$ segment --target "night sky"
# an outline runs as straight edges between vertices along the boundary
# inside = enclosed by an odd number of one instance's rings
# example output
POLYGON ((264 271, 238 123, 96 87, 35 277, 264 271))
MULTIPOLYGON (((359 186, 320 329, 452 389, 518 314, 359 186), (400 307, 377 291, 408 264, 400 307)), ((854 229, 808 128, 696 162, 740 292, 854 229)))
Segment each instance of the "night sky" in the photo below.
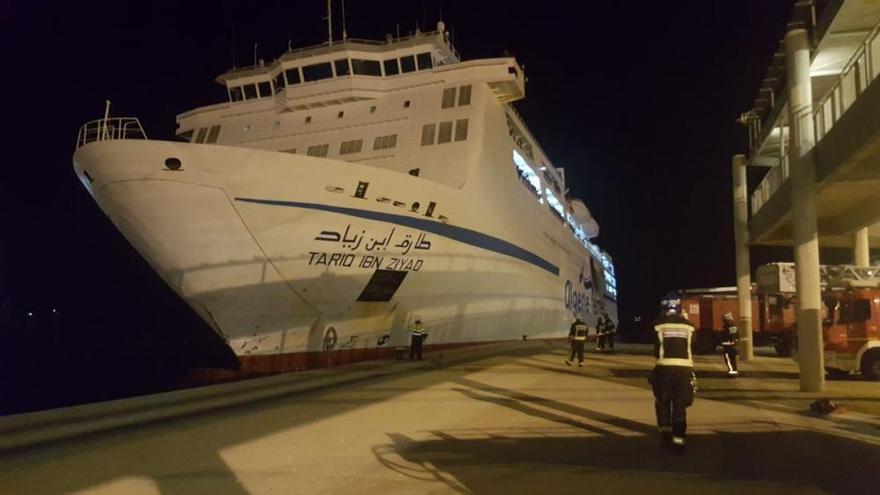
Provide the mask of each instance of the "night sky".
MULTIPOLYGON (((177 113, 225 99, 225 91, 212 80, 232 65, 233 51, 238 66, 253 64, 253 44, 267 63, 282 54, 291 39, 295 47, 325 41, 324 2, 137 2, 41 4, 0 0, 0 40, 6 48, 2 85, 6 100, 4 158, 0 174, 0 298, 8 300, 16 316, 33 310, 35 323, 17 323, 2 336, 0 413, 170 388, 183 368, 228 362, 231 355, 211 342, 209 329, 169 290, 107 220, 73 174, 71 158, 79 125, 102 116, 105 98, 113 101, 112 115, 139 117, 151 139, 171 139, 177 113)), ((500 56, 505 49, 527 67, 527 99, 516 105, 554 164, 564 167, 572 195, 583 198, 602 227, 598 242, 616 261, 622 318, 654 315, 659 297, 670 289, 734 284, 734 271, 730 157, 745 150, 745 135, 735 118, 749 109, 791 12, 793 0, 742 0, 646 2, 590 1, 575 7, 564 1, 517 5, 494 2, 417 1, 348 1, 346 11, 349 37, 381 39, 399 26, 402 35, 420 26, 432 30, 441 12, 464 59, 500 56)), ((753 249, 753 264, 791 258, 790 249, 753 249)))

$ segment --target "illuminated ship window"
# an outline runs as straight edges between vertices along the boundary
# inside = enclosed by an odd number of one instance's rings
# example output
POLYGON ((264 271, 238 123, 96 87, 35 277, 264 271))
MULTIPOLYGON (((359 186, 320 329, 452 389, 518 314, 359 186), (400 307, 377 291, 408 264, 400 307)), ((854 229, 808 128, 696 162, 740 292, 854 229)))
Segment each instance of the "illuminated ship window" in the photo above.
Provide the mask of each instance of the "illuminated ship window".
POLYGON ((455 106, 456 92, 456 87, 444 89, 442 96, 441 109, 450 108, 455 106))
POLYGON ((348 59, 341 59, 334 61, 334 65, 336 76, 338 77, 350 75, 350 71, 348 59))
POLYGON ((431 123, 423 125, 421 140, 421 146, 426 146, 433 145, 435 138, 436 124, 431 123))
POLYGON ((271 85, 269 81, 263 81, 258 83, 259 94, 261 98, 272 96, 271 85))
POLYGON ((329 144, 323 144, 319 145, 309 146, 307 150, 307 155, 315 157, 326 157, 328 153, 329 149, 329 144))
POLYGON ((421 53, 417 55, 418 70, 424 70, 429 69, 433 67, 431 53, 426 51, 425 53, 421 53))
POLYGON ((560 219, 564 219, 564 210, 562 205, 549 188, 545 188, 545 192, 547 203, 551 208, 553 212, 557 214, 560 219))
POLYGON ((362 150, 363 139, 359 139, 357 140, 346 141, 341 143, 339 155, 344 155, 358 153, 362 150))
POLYGON ((439 130, 437 142, 438 144, 442 144, 451 142, 452 138, 453 121, 447 121, 439 123, 439 130))
POLYGON ((543 203, 543 199, 541 197, 541 182, 538 176, 522 156, 515 150, 513 150, 513 160, 519 176, 520 180, 523 184, 528 189, 543 203))
POLYGON ((392 59, 383 61, 385 76, 391 76, 399 74, 399 68, 397 59, 392 59))
POLYGON ((466 85, 459 88, 459 93, 458 106, 470 105, 471 100, 472 85, 466 85))
POLYGON ((460 119, 456 121, 455 128, 455 142, 467 140, 468 128, 468 119, 460 119))
POLYGON ((371 60, 351 59, 351 65, 353 74, 356 75, 377 76, 381 77, 382 75, 381 65, 379 61, 371 60))

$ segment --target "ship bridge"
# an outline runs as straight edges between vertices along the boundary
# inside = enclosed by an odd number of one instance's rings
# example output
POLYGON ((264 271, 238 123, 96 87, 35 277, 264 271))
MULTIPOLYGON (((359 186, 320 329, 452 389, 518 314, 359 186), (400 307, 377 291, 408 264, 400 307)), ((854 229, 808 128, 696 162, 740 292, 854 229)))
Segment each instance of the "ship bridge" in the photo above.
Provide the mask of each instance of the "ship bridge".
POLYGON ((395 38, 390 35, 384 41, 351 39, 299 48, 291 49, 270 64, 260 63, 249 67, 233 69, 219 76, 216 81, 225 86, 231 103, 246 101, 263 100, 263 107, 273 106, 277 112, 303 110, 379 98, 391 91, 412 85, 413 81, 394 77, 424 71, 440 72, 453 68, 459 69, 472 66, 480 69, 476 79, 486 82, 498 99, 504 103, 522 99, 525 95, 523 69, 515 63, 512 67, 508 58, 478 60, 462 62, 445 29, 444 23, 439 22, 436 31, 395 38), (321 81, 319 85, 306 84, 321 81))

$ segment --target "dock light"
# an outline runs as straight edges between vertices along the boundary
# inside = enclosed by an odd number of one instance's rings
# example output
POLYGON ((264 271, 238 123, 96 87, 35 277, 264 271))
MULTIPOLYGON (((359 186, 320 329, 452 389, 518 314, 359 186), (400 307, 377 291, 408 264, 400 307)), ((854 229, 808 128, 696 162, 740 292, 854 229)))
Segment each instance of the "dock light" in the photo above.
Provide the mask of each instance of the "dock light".
POLYGON ((52 308, 51 311, 53 314, 57 314, 57 310, 54 308, 52 308))
POLYGON ((27 316, 30 317, 34 316, 33 315, 33 312, 29 312, 31 311, 27 312, 27 316))

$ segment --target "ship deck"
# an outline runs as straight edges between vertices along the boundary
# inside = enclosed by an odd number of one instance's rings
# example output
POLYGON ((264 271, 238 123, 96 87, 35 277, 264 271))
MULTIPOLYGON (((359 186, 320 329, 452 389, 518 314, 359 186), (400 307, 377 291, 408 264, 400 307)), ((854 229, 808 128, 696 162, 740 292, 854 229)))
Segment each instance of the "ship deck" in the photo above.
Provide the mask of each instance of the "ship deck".
POLYGON ((876 459, 880 458, 880 404, 875 383, 852 379, 830 381, 824 394, 799 393, 797 369, 790 359, 761 356, 741 366, 741 378, 725 379, 720 356, 698 356, 699 397, 689 411, 689 451, 680 458, 659 448, 653 414, 653 400, 645 378, 653 362, 647 345, 619 345, 617 354, 589 352, 585 368, 565 367, 566 344, 531 341, 488 345, 453 353, 434 353, 421 362, 385 361, 266 378, 93 405, 0 418, 0 493, 254 494, 269 493, 557 493, 805 493, 824 492, 867 493, 876 488, 876 459), (842 407, 823 418, 809 413, 809 402, 826 396, 842 407))

